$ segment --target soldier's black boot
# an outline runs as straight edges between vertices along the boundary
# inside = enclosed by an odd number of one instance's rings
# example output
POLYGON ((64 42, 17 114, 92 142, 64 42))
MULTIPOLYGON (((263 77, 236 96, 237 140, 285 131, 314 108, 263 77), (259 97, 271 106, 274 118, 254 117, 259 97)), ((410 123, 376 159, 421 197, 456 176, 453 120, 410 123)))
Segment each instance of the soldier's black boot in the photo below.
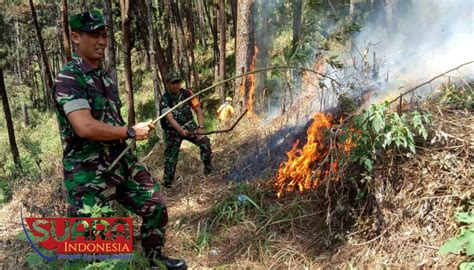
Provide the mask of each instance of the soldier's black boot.
POLYGON ((204 167, 204 174, 208 175, 212 173, 213 171, 213 166, 210 164, 205 164, 204 167))
POLYGON ((184 260, 169 258, 161 254, 161 250, 159 249, 152 249, 150 250, 145 250, 147 259, 149 260, 149 262, 151 269, 163 269, 163 265, 164 267, 165 265, 168 270, 186 270, 187 266, 184 260))
POLYGON ((172 186, 172 182, 170 181, 164 181, 164 185, 163 183, 164 187, 169 188, 173 187, 172 186))

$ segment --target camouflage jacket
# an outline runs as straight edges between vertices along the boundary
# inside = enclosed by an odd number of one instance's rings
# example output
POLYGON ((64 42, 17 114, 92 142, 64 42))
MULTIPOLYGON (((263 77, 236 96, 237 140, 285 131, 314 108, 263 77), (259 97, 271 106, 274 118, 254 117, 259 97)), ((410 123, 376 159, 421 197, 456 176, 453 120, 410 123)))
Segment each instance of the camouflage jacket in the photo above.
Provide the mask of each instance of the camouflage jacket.
MULTIPOLYGON (((200 106, 199 100, 195 97, 172 112, 173 117, 178 123, 182 127, 186 129, 191 126, 195 125, 192 110, 200 106)), ((179 95, 172 95, 167 91, 162 97, 160 101, 160 114, 164 114, 180 102, 190 97, 194 93, 190 90, 184 89, 180 89, 179 95)), ((165 118, 162 118, 161 123, 163 130, 167 131, 174 129, 168 122, 165 118)))
POLYGON ((63 162, 65 171, 76 170, 82 168, 92 169, 106 166, 114 160, 122 148, 123 142, 119 140, 103 142, 91 140, 79 137, 75 132, 67 118, 67 114, 76 110, 83 109, 90 109, 92 117, 109 125, 124 126, 125 122, 120 114, 121 103, 117 88, 108 75, 101 67, 94 69, 79 57, 75 53, 72 60, 67 63, 57 76, 52 91, 57 117, 59 124, 61 138, 64 154, 63 162))

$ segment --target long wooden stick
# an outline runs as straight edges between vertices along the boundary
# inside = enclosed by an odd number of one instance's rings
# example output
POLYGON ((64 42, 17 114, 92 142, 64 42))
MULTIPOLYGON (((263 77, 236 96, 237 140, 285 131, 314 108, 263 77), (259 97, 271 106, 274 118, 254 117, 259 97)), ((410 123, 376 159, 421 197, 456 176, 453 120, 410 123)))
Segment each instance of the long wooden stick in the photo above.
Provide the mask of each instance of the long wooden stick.
MULTIPOLYGON (((340 85, 342 84, 332 77, 328 75, 318 72, 314 70, 302 67, 292 66, 274 66, 265 68, 257 69, 238 75, 216 83, 192 95, 184 100, 180 102, 165 113, 161 115, 152 121, 152 124, 155 124, 169 113, 175 110, 195 97, 218 86, 226 83, 226 82, 234 80, 238 78, 265 71, 279 69, 293 69, 310 72, 319 75, 332 81, 340 85)), ((120 154, 112 163, 107 169, 108 172, 113 169, 118 162, 125 154, 131 147, 135 141, 134 138, 131 143, 127 145, 127 146, 120 154)))
POLYGON ((227 129, 211 131, 202 133, 196 132, 188 132, 189 135, 208 135, 212 134, 223 133, 227 132, 232 131, 235 127, 240 121, 248 111, 247 108, 241 115, 234 123, 231 127, 227 129))
POLYGON ((419 88, 425 85, 430 83, 435 80, 445 75, 462 67, 470 64, 474 63, 474 61, 470 61, 460 65, 445 72, 436 76, 429 80, 410 89, 403 93, 398 97, 391 101, 390 104, 394 103, 395 102, 399 99, 401 100, 402 97, 407 94, 414 91, 419 88))

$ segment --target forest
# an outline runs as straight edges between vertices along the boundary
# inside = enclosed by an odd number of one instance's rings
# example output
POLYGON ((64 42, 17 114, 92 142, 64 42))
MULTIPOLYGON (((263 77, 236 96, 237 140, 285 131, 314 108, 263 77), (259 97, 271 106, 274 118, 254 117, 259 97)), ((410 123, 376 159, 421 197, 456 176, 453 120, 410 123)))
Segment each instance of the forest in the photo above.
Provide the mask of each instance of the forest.
MULTIPOLYGON (((473 2, 469 0, 103 0, 0 0, 0 96, 2 103, 0 115, 0 265, 5 269, 151 269, 149 259, 140 244, 143 221, 126 206, 112 200, 109 205, 95 204, 79 210, 91 217, 132 217, 133 224, 133 250, 129 259, 60 259, 55 252, 40 246, 42 239, 22 226, 23 219, 34 217, 67 217, 69 207, 60 116, 53 91, 61 73, 78 55, 70 20, 75 14, 101 12, 106 24, 107 47, 100 64, 118 90, 121 116, 129 127, 152 120, 156 127, 145 140, 126 139, 130 152, 120 149, 119 153, 132 153, 150 174, 166 202, 168 215, 163 251, 169 256, 184 259, 189 269, 352 269, 413 268, 474 269, 474 69, 473 2), (197 110, 193 110, 195 121, 209 139, 212 150, 212 172, 202 169, 203 148, 185 140, 178 148, 178 156, 172 188, 165 186, 169 132, 159 121, 174 113, 162 111, 163 101, 171 91, 171 73, 179 76, 180 88, 192 90, 191 105, 197 99, 203 114, 202 123, 197 110), (221 107, 231 105, 234 111, 229 119, 221 119, 221 107), (48 261, 43 254, 56 258, 48 261)), ((107 170, 122 167, 119 156, 107 170)), ((172 111, 188 105, 183 102, 172 105, 172 111)))

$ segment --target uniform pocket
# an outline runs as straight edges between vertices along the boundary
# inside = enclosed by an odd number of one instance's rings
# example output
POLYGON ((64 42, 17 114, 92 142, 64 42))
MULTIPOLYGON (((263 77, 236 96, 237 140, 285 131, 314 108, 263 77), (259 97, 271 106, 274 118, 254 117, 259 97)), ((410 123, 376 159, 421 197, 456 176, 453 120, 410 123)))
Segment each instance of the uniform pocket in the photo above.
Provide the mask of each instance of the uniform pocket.
POLYGON ((99 93, 91 93, 89 96, 89 101, 91 108, 91 113, 94 118, 100 121, 104 119, 106 107, 106 103, 107 101, 105 97, 99 93))

